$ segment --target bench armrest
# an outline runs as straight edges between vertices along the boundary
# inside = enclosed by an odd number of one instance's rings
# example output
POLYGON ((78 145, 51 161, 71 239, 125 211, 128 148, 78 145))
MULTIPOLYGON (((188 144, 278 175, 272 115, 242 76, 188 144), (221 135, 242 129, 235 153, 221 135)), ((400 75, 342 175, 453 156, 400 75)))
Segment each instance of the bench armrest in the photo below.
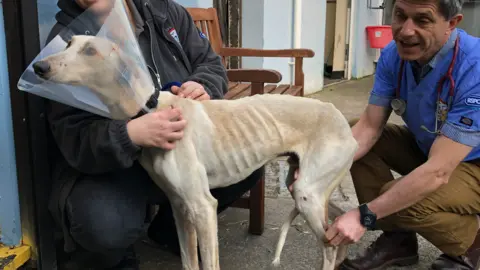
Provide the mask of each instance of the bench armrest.
POLYGON ((263 83, 279 83, 282 79, 282 75, 278 71, 267 69, 228 69, 227 74, 229 81, 236 82, 242 82, 263 83))
POLYGON ((309 49, 263 49, 241 48, 230 48, 224 47, 220 49, 220 55, 226 57, 234 56, 245 57, 299 57, 312 58, 315 54, 313 50, 309 49))

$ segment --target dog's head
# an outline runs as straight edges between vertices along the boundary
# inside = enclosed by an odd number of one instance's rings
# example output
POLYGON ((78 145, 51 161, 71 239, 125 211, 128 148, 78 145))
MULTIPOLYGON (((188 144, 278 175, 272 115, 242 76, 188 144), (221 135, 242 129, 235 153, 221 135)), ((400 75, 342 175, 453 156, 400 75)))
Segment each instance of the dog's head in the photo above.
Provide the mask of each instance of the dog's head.
POLYGON ((142 89, 140 81, 146 79, 151 80, 132 60, 129 56, 124 53, 118 45, 107 39, 93 36, 77 35, 72 37, 63 51, 54 54, 34 63, 33 66, 34 72, 40 77, 51 82, 72 85, 85 86, 92 90, 110 110, 113 118, 122 119, 136 115, 141 108, 139 102, 148 100, 150 93, 146 92, 142 89))

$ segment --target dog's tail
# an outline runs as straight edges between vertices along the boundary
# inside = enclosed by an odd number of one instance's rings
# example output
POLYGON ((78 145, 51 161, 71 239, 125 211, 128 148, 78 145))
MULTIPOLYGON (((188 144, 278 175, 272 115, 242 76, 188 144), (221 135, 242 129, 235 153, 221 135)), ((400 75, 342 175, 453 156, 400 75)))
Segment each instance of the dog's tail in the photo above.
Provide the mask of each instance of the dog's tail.
POLYGON ((293 220, 297 217, 299 213, 298 208, 294 207, 287 218, 282 225, 277 245, 274 259, 272 263, 273 267, 278 267, 280 264, 280 256, 286 239, 287 233, 290 227, 293 220))

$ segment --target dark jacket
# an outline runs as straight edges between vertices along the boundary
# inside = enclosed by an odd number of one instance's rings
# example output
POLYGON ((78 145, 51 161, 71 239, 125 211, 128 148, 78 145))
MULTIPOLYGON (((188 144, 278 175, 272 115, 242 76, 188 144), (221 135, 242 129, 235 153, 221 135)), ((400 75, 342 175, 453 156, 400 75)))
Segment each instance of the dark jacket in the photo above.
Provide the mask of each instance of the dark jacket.
MULTIPOLYGON (((127 133, 125 121, 112 120, 47 99, 47 114, 54 146, 53 153, 53 187, 50 204, 50 209, 57 222, 61 225, 65 239, 65 251, 73 251, 75 246, 68 232, 65 214, 65 202, 75 182, 87 175, 103 175, 107 178, 112 172, 138 166, 137 159, 141 149, 132 143, 127 133)), ((208 41, 195 25, 185 8, 171 0, 127 0, 135 18, 136 24, 136 34, 144 57, 157 87, 161 88, 156 78, 159 74, 161 83, 195 81, 202 84, 212 99, 221 99, 227 90, 227 81, 226 72, 219 56, 214 53, 208 41), (171 33, 174 28, 178 35, 178 43, 171 33)), ((73 0, 59 0, 58 6, 61 10, 56 15, 57 22, 51 30, 47 42, 60 33, 83 11, 73 0)), ((93 25, 75 23, 75 28, 68 28, 78 34, 95 34, 99 28, 93 25)))

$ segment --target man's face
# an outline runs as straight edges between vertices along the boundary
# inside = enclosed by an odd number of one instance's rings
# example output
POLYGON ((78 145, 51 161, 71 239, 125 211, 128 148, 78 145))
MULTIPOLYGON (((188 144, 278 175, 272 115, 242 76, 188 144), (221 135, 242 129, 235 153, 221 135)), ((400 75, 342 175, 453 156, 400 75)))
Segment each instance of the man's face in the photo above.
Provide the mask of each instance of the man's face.
POLYGON ((437 5, 437 0, 397 0, 394 6, 393 12, 392 27, 393 37, 396 42, 399 54, 402 59, 409 61, 415 60, 422 64, 426 64, 446 42, 451 32, 462 19, 462 15, 460 14, 448 20, 442 15, 437 5))
POLYGON ((114 4, 114 0, 75 0, 75 1, 81 8, 86 9, 90 9, 93 13, 98 14, 104 14, 110 11, 112 8, 114 4))

